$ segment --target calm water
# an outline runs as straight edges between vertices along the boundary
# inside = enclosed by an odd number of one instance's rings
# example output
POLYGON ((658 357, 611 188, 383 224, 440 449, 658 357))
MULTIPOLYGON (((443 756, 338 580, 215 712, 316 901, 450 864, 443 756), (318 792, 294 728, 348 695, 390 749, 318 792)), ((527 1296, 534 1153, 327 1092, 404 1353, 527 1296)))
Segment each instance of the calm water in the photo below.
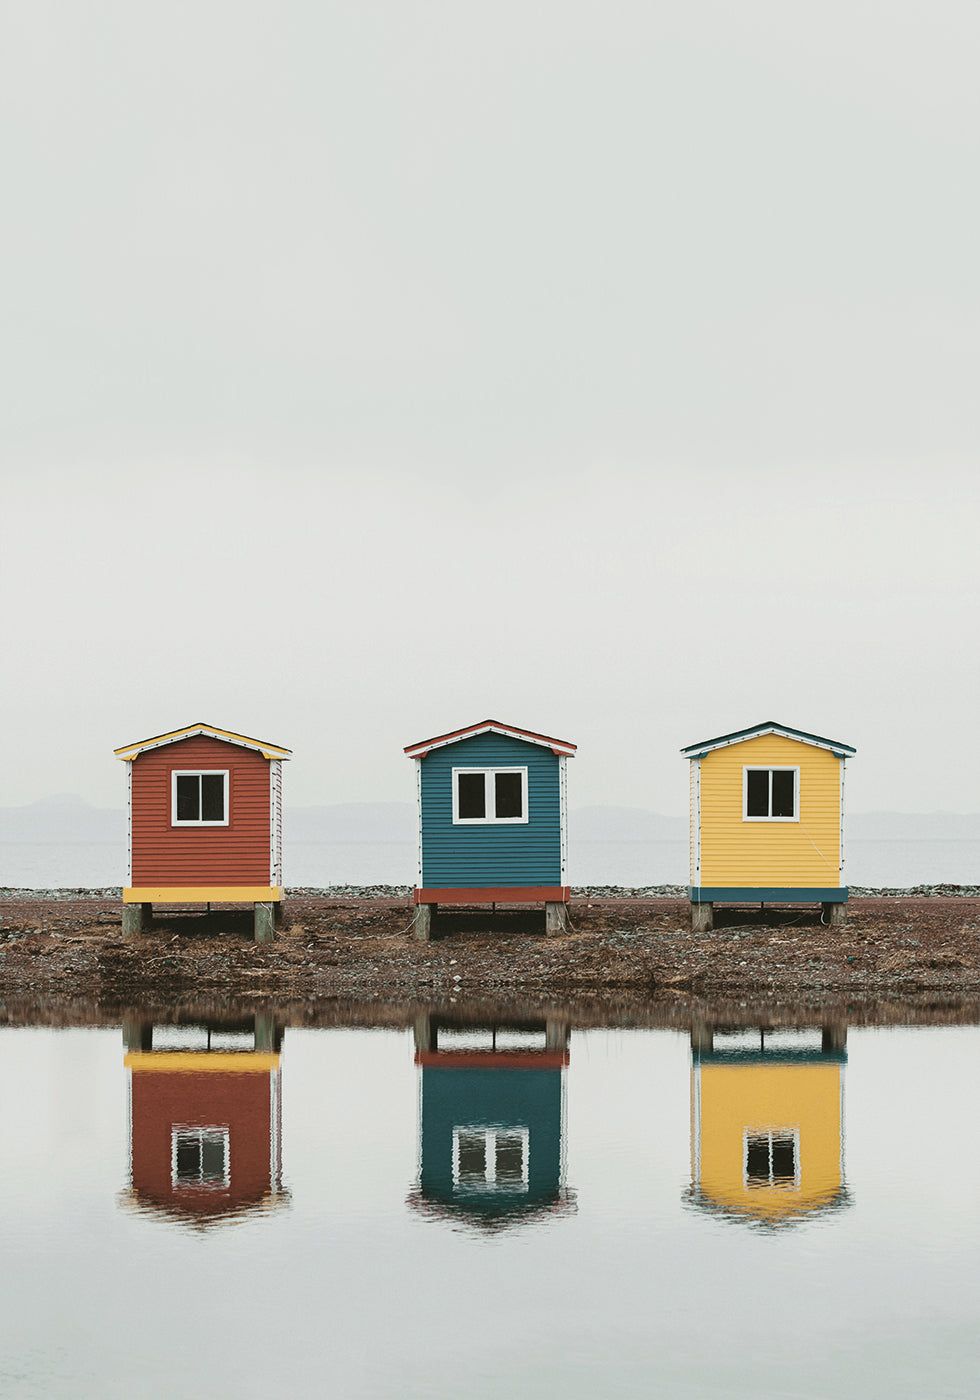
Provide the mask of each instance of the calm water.
MULTIPOLYGON (((848 847, 848 881, 859 886, 911 887, 920 884, 980 884, 980 844, 971 840, 897 841, 851 841, 848 847)), ((413 884, 415 876, 415 846, 410 843, 328 842, 296 843, 285 846, 285 869, 287 885, 321 887, 330 885, 413 884)), ((121 885, 125 877, 125 852, 113 843, 42 844, 8 843, 0 847, 0 886, 49 887, 97 887, 121 885)), ((570 847, 570 867, 573 884, 641 886, 687 882, 688 851, 686 842, 573 842, 570 847)))
POLYGON ((472 1025, 457 1011, 454 1025, 420 1014, 411 1030, 283 1029, 268 1018, 176 1027, 129 1020, 122 1029, 0 1030, 3 1107, 0 1306, 0 1394, 21 1397, 126 1397, 305 1394, 345 1397, 814 1397, 942 1397, 975 1395, 980 1339, 980 1117, 974 1112, 980 1029, 848 1030, 840 1024, 761 1035, 757 1029, 577 1030, 557 1021, 472 1025))

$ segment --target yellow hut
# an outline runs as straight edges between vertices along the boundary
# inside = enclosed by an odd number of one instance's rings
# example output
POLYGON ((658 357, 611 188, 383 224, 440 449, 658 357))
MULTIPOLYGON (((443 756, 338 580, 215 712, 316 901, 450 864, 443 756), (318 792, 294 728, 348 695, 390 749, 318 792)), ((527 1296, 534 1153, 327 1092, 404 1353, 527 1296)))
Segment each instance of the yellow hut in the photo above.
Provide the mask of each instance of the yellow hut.
POLYGON ((846 1061, 846 1027, 823 1027, 822 1043, 812 1047, 807 1033, 793 1032, 770 1036, 759 1030, 757 1045, 746 1045, 752 1034, 723 1037, 723 1043, 695 1039, 692 1068, 692 1201, 700 1208, 767 1227, 784 1226, 848 1203, 843 1167, 843 1072, 846 1061))
POLYGON ((830 924, 844 922, 848 892, 844 879, 843 801, 845 760, 857 752, 849 745, 769 721, 690 746, 680 751, 690 762, 690 894, 693 927, 710 930, 715 902, 820 902, 830 924))

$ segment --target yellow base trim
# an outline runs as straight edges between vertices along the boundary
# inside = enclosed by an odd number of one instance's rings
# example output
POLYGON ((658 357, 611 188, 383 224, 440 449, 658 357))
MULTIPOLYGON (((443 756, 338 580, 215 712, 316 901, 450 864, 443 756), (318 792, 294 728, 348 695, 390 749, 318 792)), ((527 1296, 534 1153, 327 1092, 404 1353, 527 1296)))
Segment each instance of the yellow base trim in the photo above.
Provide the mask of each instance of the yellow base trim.
POLYGON ((124 1062, 125 1067, 138 1072, 210 1072, 233 1073, 267 1073, 278 1068, 279 1057, 276 1053, 229 1051, 162 1051, 158 1052, 134 1051, 126 1054, 124 1062))
POLYGON ((282 888, 267 886, 221 886, 217 887, 139 887, 123 888, 122 895, 124 903, 194 903, 217 902, 279 902, 282 898, 282 888))

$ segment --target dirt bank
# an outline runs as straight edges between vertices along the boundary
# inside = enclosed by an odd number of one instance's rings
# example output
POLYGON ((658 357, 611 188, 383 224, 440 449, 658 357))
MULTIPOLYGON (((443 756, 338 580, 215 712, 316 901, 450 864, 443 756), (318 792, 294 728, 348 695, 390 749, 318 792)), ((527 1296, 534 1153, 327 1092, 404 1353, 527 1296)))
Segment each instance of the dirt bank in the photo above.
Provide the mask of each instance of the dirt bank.
POLYGON ((410 936, 411 905, 404 896, 370 899, 304 895, 289 898, 279 936, 273 945, 255 946, 250 912, 225 908, 208 914, 162 909, 139 941, 123 941, 119 901, 102 896, 50 897, 24 892, 0 900, 0 998, 5 1002, 77 999, 104 1006, 150 1001, 164 1004, 189 997, 260 997, 289 1003, 508 1001, 584 1007, 599 1000, 640 1009, 652 1003, 711 999, 735 1004, 828 1003, 972 1004, 980 998, 980 897, 884 897, 851 899, 846 927, 834 931, 820 924, 818 909, 719 909, 714 932, 696 935, 689 928, 689 906, 678 898, 580 898, 572 901, 570 932, 546 938, 540 909, 466 910, 442 912, 438 940, 422 945, 410 936))

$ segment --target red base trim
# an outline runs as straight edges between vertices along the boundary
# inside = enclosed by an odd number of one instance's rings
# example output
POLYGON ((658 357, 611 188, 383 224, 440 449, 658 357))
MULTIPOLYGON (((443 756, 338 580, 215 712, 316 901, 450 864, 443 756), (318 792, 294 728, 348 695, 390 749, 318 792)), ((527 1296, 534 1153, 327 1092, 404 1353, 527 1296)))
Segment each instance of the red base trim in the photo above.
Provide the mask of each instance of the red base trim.
POLYGON ((415 1063, 424 1067, 454 1068, 517 1069, 559 1069, 569 1064, 569 1052, 489 1052, 416 1051, 415 1063))
POLYGON ((542 887, 458 888, 415 888, 413 901, 417 904, 448 904, 550 902, 568 903, 570 899, 570 886, 548 886, 542 887))

